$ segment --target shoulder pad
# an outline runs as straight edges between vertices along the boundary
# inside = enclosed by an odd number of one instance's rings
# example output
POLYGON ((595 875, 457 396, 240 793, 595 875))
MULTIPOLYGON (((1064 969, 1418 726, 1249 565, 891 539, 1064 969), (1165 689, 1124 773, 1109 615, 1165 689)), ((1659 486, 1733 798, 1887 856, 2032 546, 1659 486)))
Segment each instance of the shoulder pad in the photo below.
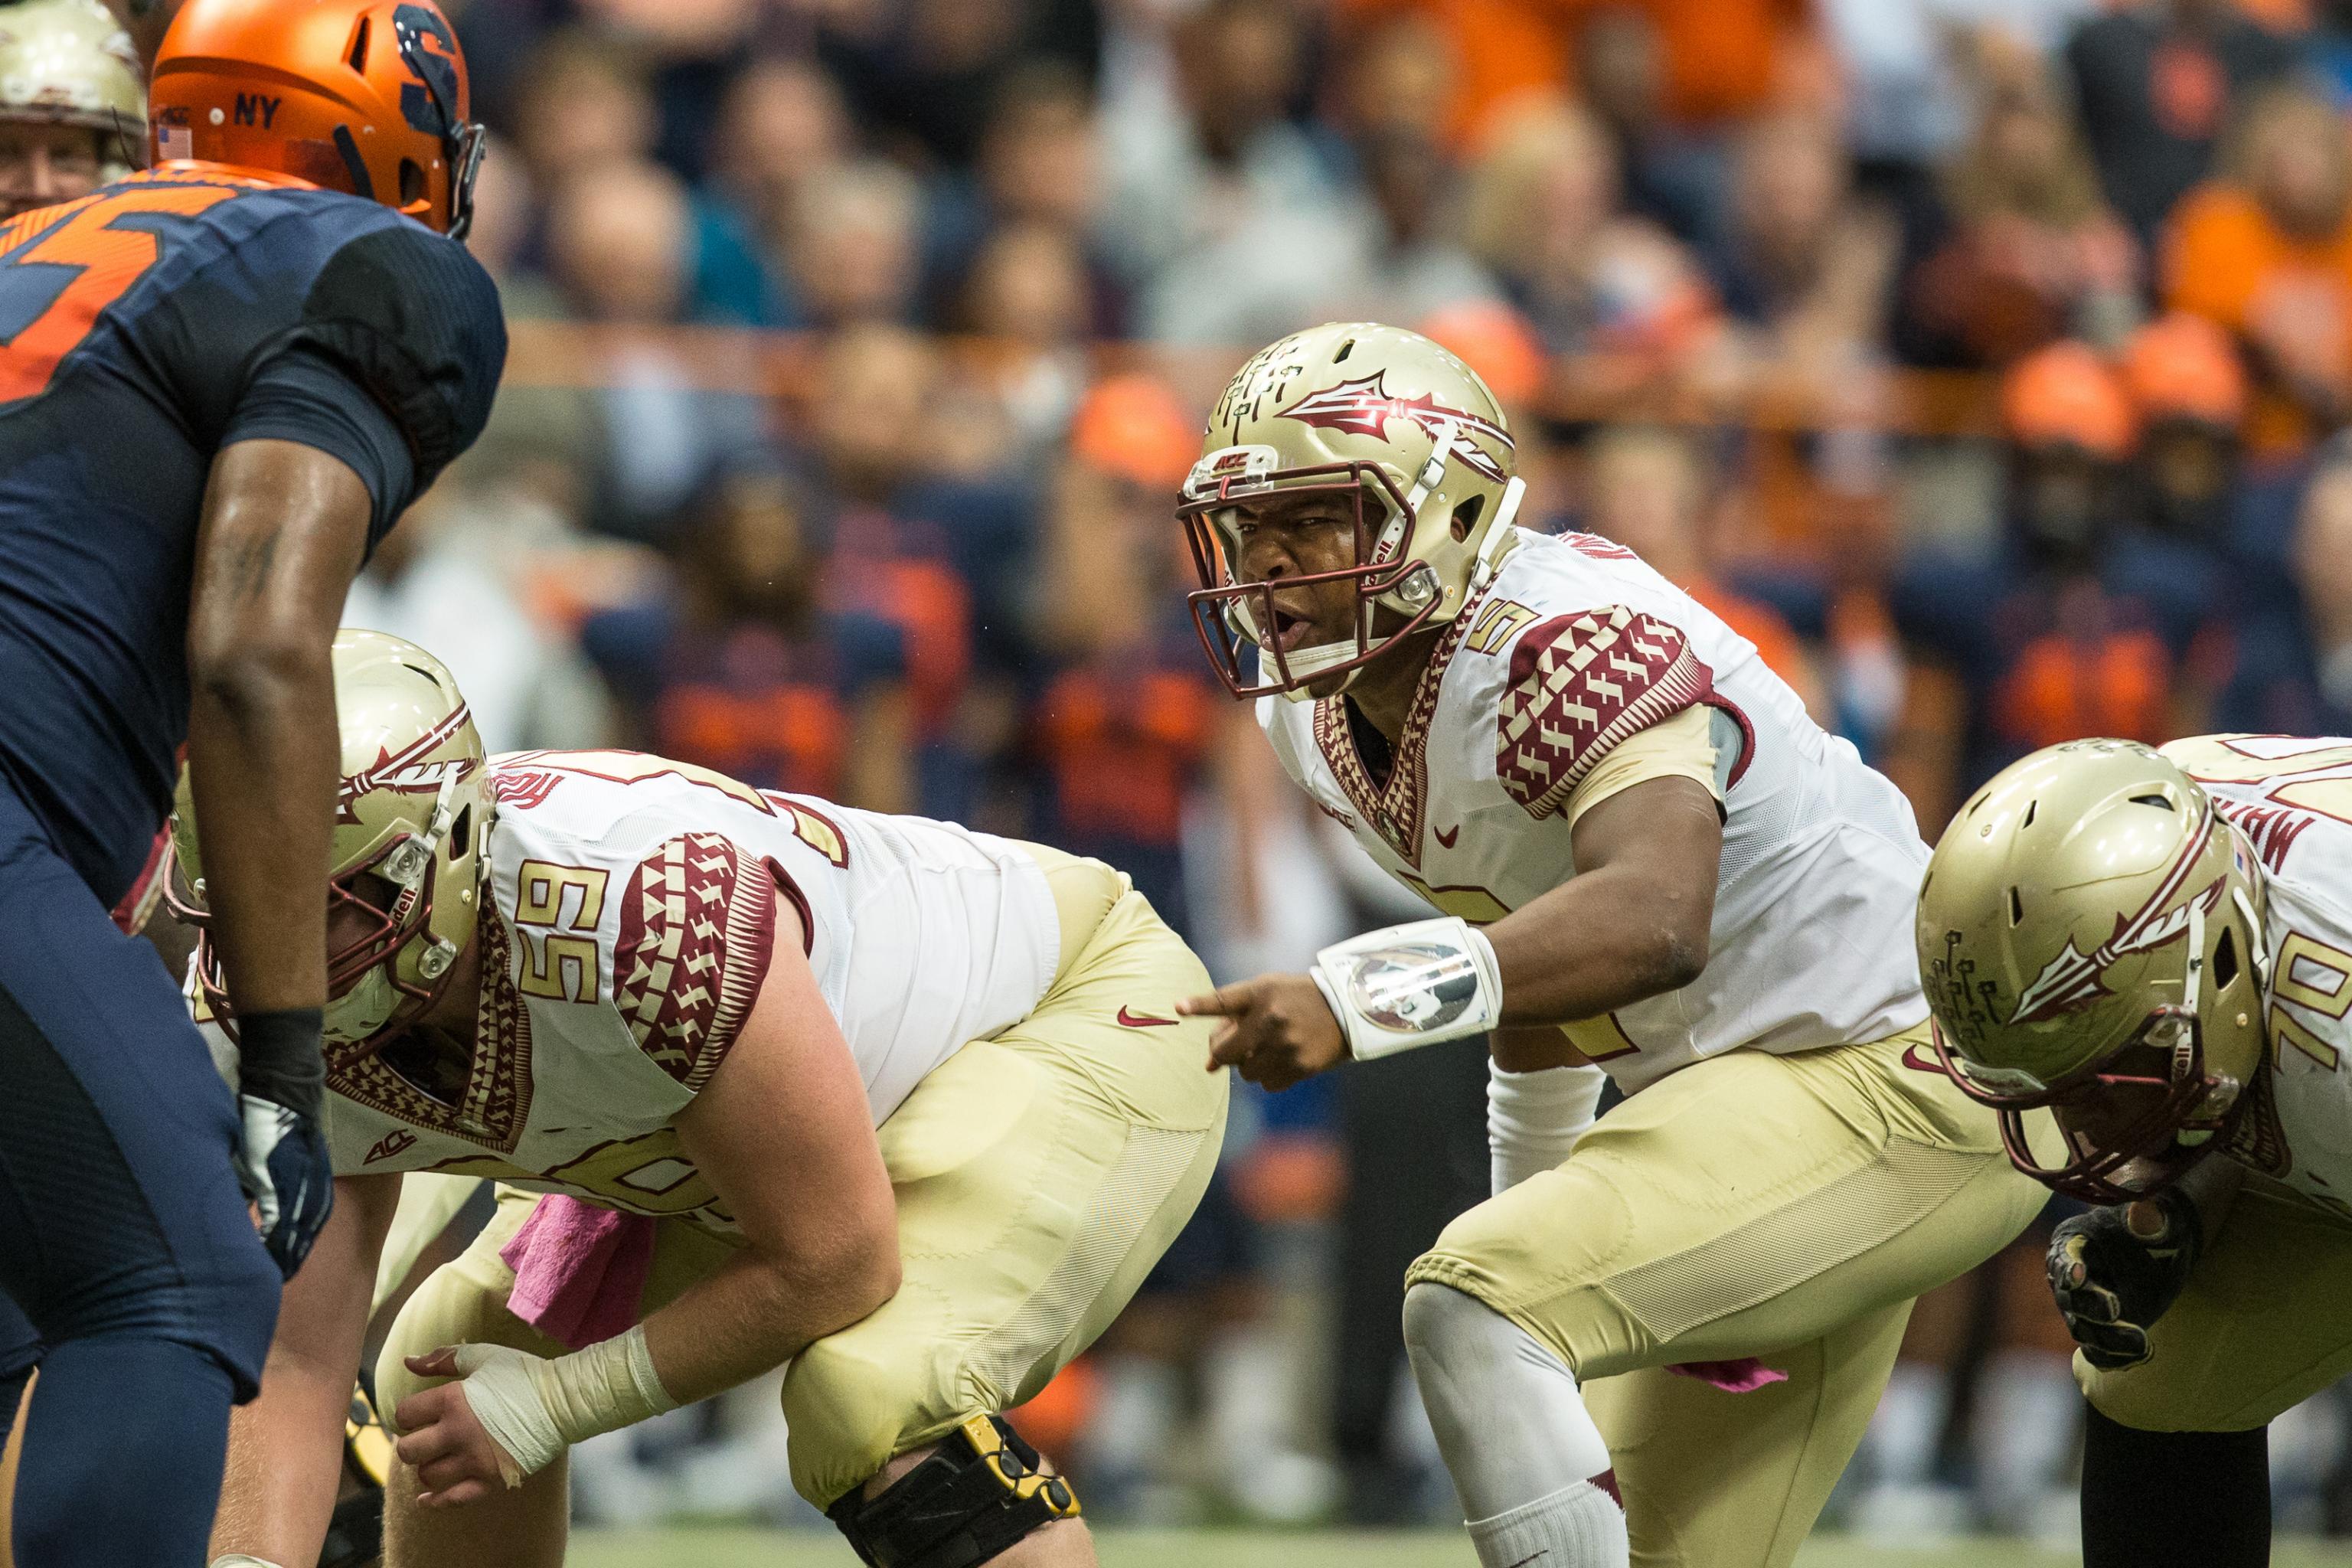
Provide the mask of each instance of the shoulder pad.
POLYGON ((341 244, 319 271, 306 298, 297 340, 316 346, 347 369, 400 425, 418 464, 418 491, 478 437, 488 416, 506 353, 506 331, 495 284, 462 246, 405 220, 367 229, 341 244))
POLYGON ((634 869, 624 890, 614 965, 614 1002, 641 1049, 671 1078, 693 1092, 703 1087, 732 1045, 759 993, 772 958, 773 875, 719 834, 687 833, 671 837, 654 847, 634 869))
POLYGON ((1522 635, 1513 647, 1508 676, 1498 704, 1496 772, 1503 787, 1536 818, 1551 815, 1608 752, 1628 736, 1703 700, 1712 691, 1712 672, 1699 660, 1680 628, 1622 605, 1539 621, 1522 635))

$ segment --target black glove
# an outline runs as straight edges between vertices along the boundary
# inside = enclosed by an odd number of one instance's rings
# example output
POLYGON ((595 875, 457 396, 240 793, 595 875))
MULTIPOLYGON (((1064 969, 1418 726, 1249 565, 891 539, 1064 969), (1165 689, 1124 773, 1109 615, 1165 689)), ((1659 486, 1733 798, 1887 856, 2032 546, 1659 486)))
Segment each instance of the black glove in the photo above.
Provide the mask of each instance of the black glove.
POLYGON ((2115 1370, 2138 1364, 2150 1355, 2147 1331, 2175 1301, 2194 1267, 2202 1243, 2201 1223, 2193 1201, 2174 1187, 2142 1202, 2162 1216, 2162 1230, 2152 1238, 2134 1232, 2126 1218, 2127 1205, 2099 1208, 2068 1218, 2056 1227, 2046 1258, 2051 1288, 2073 1337, 2094 1368, 2115 1370))
POLYGON ((238 1016, 240 1140, 234 1159, 241 1187, 258 1213, 262 1242, 286 1279, 293 1278, 327 1220, 332 1206, 332 1169, 323 1129, 324 1068, 321 1054, 322 1013, 317 1008, 238 1016))

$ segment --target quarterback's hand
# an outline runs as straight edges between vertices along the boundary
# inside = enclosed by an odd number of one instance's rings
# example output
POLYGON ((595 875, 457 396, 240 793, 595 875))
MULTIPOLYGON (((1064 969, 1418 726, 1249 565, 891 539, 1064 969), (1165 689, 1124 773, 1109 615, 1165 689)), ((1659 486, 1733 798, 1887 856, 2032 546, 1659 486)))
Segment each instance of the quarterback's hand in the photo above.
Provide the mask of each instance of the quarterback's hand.
POLYGON ((2051 1289, 2072 1335, 2093 1367, 2113 1371, 2137 1364, 2149 1357, 2147 1331, 2172 1304, 2189 1276, 2201 1246, 2201 1225, 2194 1202, 2175 1188, 2133 1204, 2102 1208, 2068 1218, 2056 1227, 2046 1258, 2051 1289))
POLYGON ((1285 1089, 1348 1058, 1346 1037, 1313 978, 1302 973, 1277 973, 1222 987, 1211 994, 1180 1002, 1177 1011, 1186 1016, 1214 1016, 1226 1020, 1212 1035, 1209 1070, 1232 1065, 1244 1079, 1272 1090, 1285 1089))
POLYGON ((497 1356, 521 1356, 523 1352, 486 1345, 471 1344, 438 1349, 428 1355, 405 1357, 407 1370, 420 1376, 460 1379, 414 1394, 399 1403, 393 1418, 403 1434, 394 1444, 398 1458, 416 1468, 420 1503, 430 1508, 478 1501, 504 1488, 520 1485, 524 1468, 488 1434, 467 1396, 465 1379, 497 1356))

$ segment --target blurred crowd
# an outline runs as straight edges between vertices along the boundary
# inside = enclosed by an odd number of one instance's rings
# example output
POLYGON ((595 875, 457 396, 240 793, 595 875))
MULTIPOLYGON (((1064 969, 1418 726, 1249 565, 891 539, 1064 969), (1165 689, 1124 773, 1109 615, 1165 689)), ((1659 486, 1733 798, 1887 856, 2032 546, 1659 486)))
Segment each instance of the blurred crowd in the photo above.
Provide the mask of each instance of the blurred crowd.
MULTIPOLYGON (((456 668, 491 747, 632 745, 879 810, 918 810, 1101 856, 1126 869, 1223 975, 1302 961, 1335 935, 1410 911, 1297 801, 1196 647, 1180 598, 1192 574, 1171 512, 1210 397, 1250 348, 1326 318, 1372 318, 1425 330, 1478 367, 1514 413, 1538 527, 1590 529, 1631 546, 1750 638, 1831 728, 1901 784, 1932 839, 1964 790, 2025 750, 2074 735, 2352 730, 2352 48, 2347 0, 464 0, 453 5, 494 144, 471 242, 504 290, 517 346, 493 427, 371 564, 348 616, 428 645, 456 668)), ((1438 1049, 1249 1101, 1205 1214, 1112 1336, 1020 1418, 1070 1460, 1096 1512, 1153 1519, 1450 1519, 1454 1506, 1403 1379, 1394 1317, 1402 1264, 1485 1187, 1478 1057, 1438 1049)), ((1842 1506, 1865 1528, 2063 1528, 2074 1397, 2033 1243, 1928 1301, 1842 1506)), ((579 1506, 604 1519, 792 1507, 757 1392, 583 1457, 579 1506)), ((2307 1526, 2331 1521, 2345 1423, 2326 1403, 2281 1425, 2280 1507, 2307 1526)))

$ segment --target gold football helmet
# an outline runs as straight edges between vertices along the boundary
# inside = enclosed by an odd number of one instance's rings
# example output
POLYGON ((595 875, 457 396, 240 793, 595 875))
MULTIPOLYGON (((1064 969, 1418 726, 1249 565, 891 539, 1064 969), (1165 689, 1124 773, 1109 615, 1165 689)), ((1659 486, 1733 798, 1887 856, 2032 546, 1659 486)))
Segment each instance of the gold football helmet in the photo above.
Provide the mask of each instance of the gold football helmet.
MULTIPOLYGON (((138 57, 130 37, 100 0, 26 0, 0 7, 0 122, 64 125, 90 132, 95 139, 98 184, 124 177, 145 142, 145 94, 138 57)), ((26 195, 0 202, 0 217, 38 204, 26 195)))
POLYGON ((1995 776, 1959 813, 1935 850, 1922 888, 1915 935, 1939 1057, 1964 1092, 1999 1111, 2006 1148, 2018 1167, 2061 1192, 2094 1203, 2121 1202, 2167 1184, 2211 1150, 2242 1110, 2264 1056, 2263 882, 2252 853, 2201 787, 2165 757, 2135 742, 2090 739, 2042 749, 1995 776), (2042 1165, 2027 1145, 2022 1111, 2051 1107, 2066 1147, 2063 1164, 2042 1165))
MULTIPOLYGON (((331 1047, 369 1045, 390 1037, 433 1004, 477 928, 487 868, 485 854, 492 808, 486 758, 466 702, 446 668, 422 647, 385 634, 345 628, 331 644, 341 749, 341 778, 331 860, 329 983, 323 1033, 331 1047)), ((178 861, 192 896, 174 900, 176 913, 201 928, 206 924, 201 851, 184 769, 174 833, 178 861)), ((194 971, 205 1001, 228 1029, 235 1024, 210 935, 200 934, 194 971)))
POLYGON ((1506 552, 1524 485, 1515 475, 1514 444, 1503 409, 1481 378, 1452 353, 1417 333, 1371 322, 1325 324, 1282 339, 1249 359, 1213 406, 1201 457, 1185 481, 1179 508, 1202 586, 1189 595, 1196 629, 1220 676, 1236 697, 1305 696, 1307 685, 1354 671, 1422 626, 1453 619, 1506 552), (1355 510, 1354 565, 1286 579, 1291 588, 1346 581, 1357 593, 1353 638, 1286 650, 1264 632, 1276 622, 1272 584, 1236 580, 1238 513, 1272 494, 1344 494, 1355 510), (1244 644, 1259 649, 1259 679, 1253 683, 1243 668, 1244 644))

